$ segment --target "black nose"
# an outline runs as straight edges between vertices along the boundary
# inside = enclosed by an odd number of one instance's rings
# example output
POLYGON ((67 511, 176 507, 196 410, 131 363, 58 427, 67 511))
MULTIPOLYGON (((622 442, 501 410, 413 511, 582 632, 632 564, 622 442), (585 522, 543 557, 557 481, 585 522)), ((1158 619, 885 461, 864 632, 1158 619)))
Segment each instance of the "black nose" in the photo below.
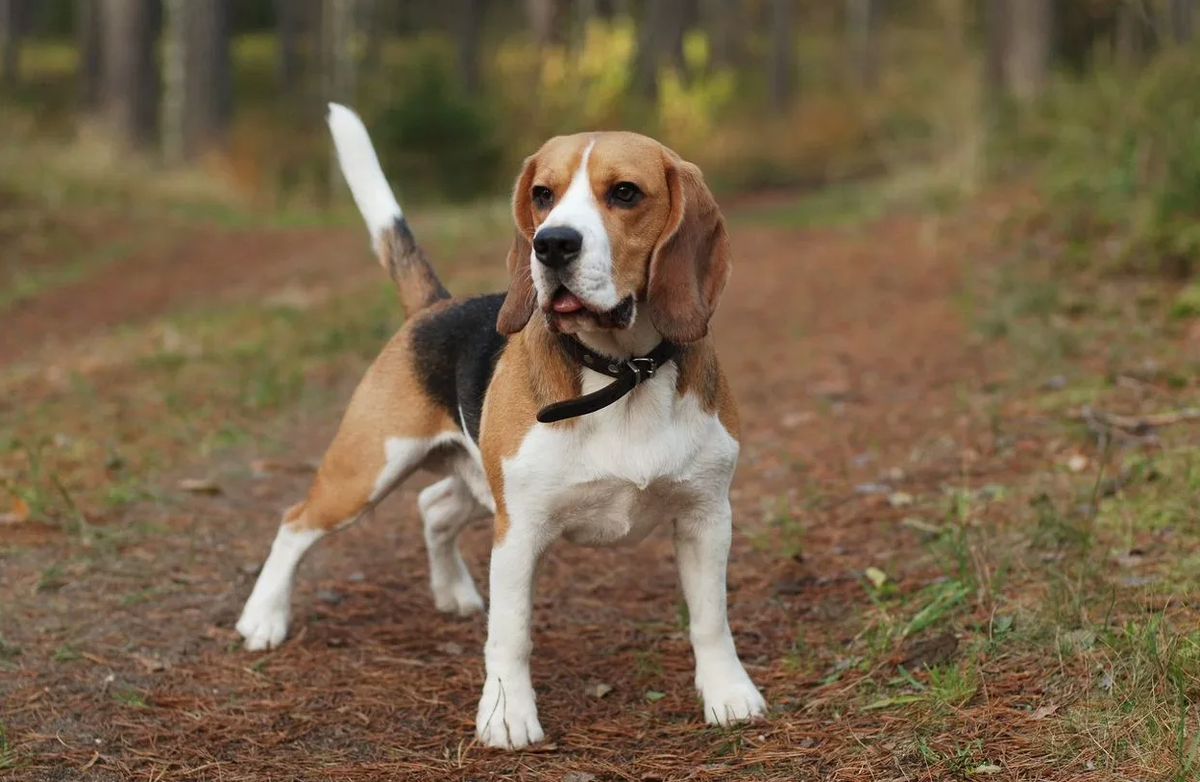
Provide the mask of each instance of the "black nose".
POLYGON ((536 234, 532 243, 537 260, 544 265, 551 268, 561 268, 576 260, 582 248, 583 238, 580 232, 570 227, 550 227, 539 230, 536 234))

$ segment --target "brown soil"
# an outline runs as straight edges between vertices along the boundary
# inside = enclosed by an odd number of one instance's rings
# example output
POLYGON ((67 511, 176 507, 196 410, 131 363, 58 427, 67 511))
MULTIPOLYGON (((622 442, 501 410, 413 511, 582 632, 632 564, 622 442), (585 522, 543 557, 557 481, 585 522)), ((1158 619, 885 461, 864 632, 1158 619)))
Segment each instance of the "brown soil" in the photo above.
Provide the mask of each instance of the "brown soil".
MULTIPOLYGON (((851 639, 865 605, 862 570, 876 564, 911 589, 935 576, 922 561, 917 534, 897 524, 903 514, 862 484, 919 492, 971 473, 980 482, 997 479, 1012 467, 993 455, 987 427, 964 410, 960 397, 990 380, 987 356, 969 338, 955 301, 964 256, 991 240, 991 220, 982 208, 951 220, 899 218, 847 233, 742 226, 735 229, 736 272, 717 319, 718 342, 744 418, 744 451, 734 491, 735 517, 742 519, 729 569, 731 619, 742 657, 773 708, 769 722, 733 731, 707 729, 693 694, 691 652, 679 618, 680 599, 669 537, 660 534, 631 550, 586 550, 563 545, 549 552, 537 595, 533 669, 548 746, 513 755, 472 745, 474 711, 482 677, 483 619, 447 620, 432 607, 413 485, 397 493, 377 516, 318 546, 300 571, 290 640, 278 651, 255 656, 239 650, 232 627, 283 509, 304 491, 305 476, 277 475, 228 481, 221 497, 177 497, 165 506, 137 508, 128 522, 152 522, 157 530, 107 557, 66 559, 63 535, 9 557, 0 569, 5 641, 22 651, 0 678, 8 745, 21 763, 6 779, 184 779, 676 780, 910 779, 920 775, 921 760, 896 754, 911 730, 900 713, 841 711, 837 704, 855 677, 822 683, 851 639), (784 502, 803 528, 803 555, 784 557, 746 535, 784 502), (587 694, 595 682, 613 688, 603 699, 587 694)), ((357 231, 194 236, 168 257, 148 257, 31 302, 8 318, 5 356, 29 358, 48 335, 57 340, 120 322, 137 322, 195 300, 273 288, 296 275, 336 277, 342 256, 363 256, 357 231)), ((954 741, 977 740, 1011 778, 1089 778, 1081 769, 1051 769, 1029 755, 1031 722, 1015 703, 1044 687, 1040 673, 990 682, 985 696, 960 711, 954 741)), ((319 456, 341 411, 331 408, 291 436, 297 460, 319 456)), ((484 586, 490 535, 485 525, 463 535, 464 555, 484 586)))

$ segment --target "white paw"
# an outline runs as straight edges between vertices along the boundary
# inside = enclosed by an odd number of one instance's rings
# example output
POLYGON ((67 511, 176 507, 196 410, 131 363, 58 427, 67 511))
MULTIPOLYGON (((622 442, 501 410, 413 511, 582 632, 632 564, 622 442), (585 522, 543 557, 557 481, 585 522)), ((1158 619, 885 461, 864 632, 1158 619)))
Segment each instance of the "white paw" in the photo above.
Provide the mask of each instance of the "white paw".
POLYGON ((534 692, 528 684, 521 686, 511 685, 506 687, 498 678, 488 677, 481 697, 477 718, 477 737, 481 744, 488 747, 508 749, 519 749, 544 740, 544 733, 538 720, 534 692))
POLYGON ((706 723, 725 726, 764 716, 768 707, 763 697, 739 664, 737 670, 711 675, 703 679, 697 676, 697 687, 703 699, 706 723))
POLYGON ((237 631, 244 639, 244 648, 250 651, 257 651, 276 648, 286 639, 289 617, 287 608, 267 603, 247 603, 236 626, 237 631))
POLYGON ((485 607, 484 602, 471 576, 467 575, 463 578, 454 582, 432 586, 435 604, 438 611, 466 617, 482 612, 485 607))

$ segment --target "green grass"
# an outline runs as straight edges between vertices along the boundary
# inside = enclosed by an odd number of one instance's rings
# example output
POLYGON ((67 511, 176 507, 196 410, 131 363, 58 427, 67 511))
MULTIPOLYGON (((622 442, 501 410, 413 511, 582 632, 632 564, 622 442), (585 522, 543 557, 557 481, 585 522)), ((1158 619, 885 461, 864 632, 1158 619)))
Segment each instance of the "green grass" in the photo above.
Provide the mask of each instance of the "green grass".
POLYGON ((147 708, 148 704, 142 694, 136 690, 131 688, 116 689, 112 694, 112 698, 119 703, 129 708, 138 709, 147 708))
POLYGON ((18 759, 14 749, 9 745, 6 726, 3 721, 0 721, 0 771, 4 770, 13 769, 18 766, 18 759))

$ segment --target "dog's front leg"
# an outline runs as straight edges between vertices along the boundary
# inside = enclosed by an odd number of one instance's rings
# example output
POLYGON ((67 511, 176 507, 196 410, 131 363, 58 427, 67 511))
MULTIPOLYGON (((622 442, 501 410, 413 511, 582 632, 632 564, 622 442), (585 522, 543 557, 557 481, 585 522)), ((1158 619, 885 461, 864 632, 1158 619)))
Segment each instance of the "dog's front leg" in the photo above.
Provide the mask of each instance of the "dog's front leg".
POLYGON ((682 587, 689 612, 690 634, 696 665, 695 685, 703 699, 706 722, 724 725, 764 715, 766 708, 765 701, 746 673, 738 657, 727 618, 726 603, 726 571, 731 539, 732 513, 727 499, 721 499, 704 514, 678 520, 675 527, 676 552, 682 587))
POLYGON ((490 588, 487 639, 485 647, 485 681, 477 715, 477 737, 484 746, 515 749, 542 741, 545 737, 538 718, 530 671, 532 602, 538 561, 548 542, 541 540, 536 527, 513 525, 493 549, 489 577, 490 588))

